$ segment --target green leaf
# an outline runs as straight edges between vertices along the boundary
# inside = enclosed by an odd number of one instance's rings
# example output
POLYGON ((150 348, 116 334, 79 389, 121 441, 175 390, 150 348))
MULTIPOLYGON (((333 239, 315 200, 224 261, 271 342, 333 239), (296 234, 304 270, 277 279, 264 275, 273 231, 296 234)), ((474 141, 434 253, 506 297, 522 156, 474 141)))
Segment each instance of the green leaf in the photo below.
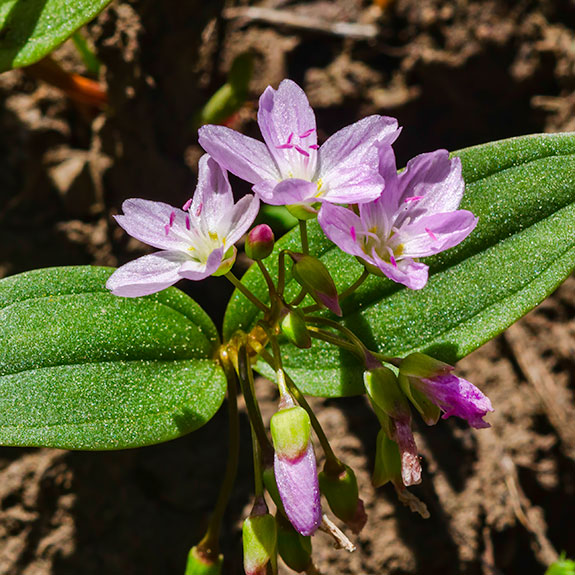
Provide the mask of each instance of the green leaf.
POLYGON ((73 449, 119 449, 163 442, 193 431, 208 421, 221 405, 225 391, 225 377, 219 363, 214 358, 219 342, 213 323, 196 303, 174 287, 145 298, 122 298, 111 295, 104 287, 112 269, 85 266, 36 270, 0 280, 0 445, 45 446, 73 449))
POLYGON ((109 4, 111 0, 3 0, 0 4, 0 72, 32 64, 43 58, 80 28, 92 19, 109 4))
MULTIPOLYGON (((505 329, 548 296, 575 269, 575 134, 529 136, 491 143, 455 152, 462 160, 466 191, 461 207, 479 215, 479 224, 471 236, 456 248, 425 260, 430 266, 430 280, 423 290, 411 291, 384 278, 370 277, 357 292, 343 302, 343 323, 354 331, 371 348, 390 355, 402 356, 415 351, 424 351, 443 361, 454 363, 505 329)), ((301 350, 289 345, 283 346, 284 366, 305 393, 322 396, 342 396, 363 393, 362 367, 350 354, 316 340, 310 350, 301 350)), ((330 244, 316 224, 310 227, 310 251, 321 258, 333 274, 341 291, 359 276, 363 266, 330 244)), ((236 291, 225 314, 224 334, 227 339, 237 329, 249 330, 258 316, 258 310, 236 291)), ((262 299, 266 299, 266 289, 257 269, 250 269, 243 278, 244 283, 262 299)), ((298 232, 292 231, 279 241, 274 254, 265 262, 274 267, 280 248, 298 249, 298 232)), ((263 363, 257 369, 270 376, 271 372, 263 363)))

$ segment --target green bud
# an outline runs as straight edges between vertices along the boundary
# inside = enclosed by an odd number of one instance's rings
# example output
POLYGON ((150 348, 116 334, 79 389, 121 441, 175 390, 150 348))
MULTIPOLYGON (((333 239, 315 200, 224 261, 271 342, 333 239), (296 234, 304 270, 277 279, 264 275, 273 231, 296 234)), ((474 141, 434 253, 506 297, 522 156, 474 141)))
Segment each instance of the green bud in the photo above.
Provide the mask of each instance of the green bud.
POLYGON ((379 487, 390 481, 398 484, 402 484, 401 467, 401 457, 397 443, 390 439, 384 431, 380 430, 377 437, 375 465, 372 480, 374 487, 379 487))
POLYGON ((246 575, 264 575, 277 573, 277 531, 275 519, 271 514, 267 513, 262 515, 254 515, 249 517, 244 521, 242 529, 244 557, 244 569, 246 575))
POLYGON ((274 246, 274 237, 272 229, 267 224, 260 224, 252 229, 247 236, 245 243, 245 252, 248 257, 256 261, 265 259, 272 253, 274 246))
POLYGON ((306 289, 312 298, 320 305, 327 308, 338 316, 343 315, 339 305, 337 288, 326 266, 318 259, 310 255, 291 252, 288 252, 294 263, 292 270, 292 274, 294 278, 302 287, 306 289))
POLYGON ((375 369, 364 372, 364 384, 369 397, 372 404, 381 410, 390 417, 395 418, 409 414, 409 405, 406 396, 399 387, 396 375, 389 369, 385 367, 380 367, 375 369))
POLYGON ((288 210, 292 216, 299 220, 308 220, 317 217, 318 211, 321 205, 319 202, 312 204, 292 204, 286 206, 288 210))
POLYGON ((424 394, 411 384, 410 378, 404 375, 400 371, 399 379, 399 383, 402 390, 416 409, 420 414, 427 425, 435 425, 439 419, 441 412, 439 406, 435 404, 424 394))
POLYGON ((223 555, 220 554, 217 559, 213 560, 203 554, 197 546, 193 546, 189 553, 186 568, 185 575, 221 575, 223 563, 223 555))
POLYGON ((294 571, 300 573, 308 570, 312 561, 311 557, 312 549, 311 537, 302 535, 295 530, 287 518, 278 513, 276 517, 279 555, 287 566, 294 571))
POLYGON ((274 448, 278 456, 283 459, 294 460, 302 456, 307 449, 311 435, 311 424, 309 416, 305 410, 299 406, 295 406, 279 410, 271 419, 270 426, 274 448))
POLYGON ((308 348, 312 346, 311 337, 304 321, 303 314, 299 309, 288 310, 287 313, 280 323, 281 331, 290 342, 299 348, 308 348))
POLYGON ((440 375, 444 375, 453 371, 453 367, 447 364, 422 353, 412 353, 402 360, 399 367, 400 373, 408 377, 423 378, 431 378, 440 375))
POLYGON ((367 518, 363 506, 363 502, 360 500, 357 481, 355 474, 351 468, 346 465, 345 469, 342 473, 335 475, 326 473, 325 469, 319 473, 319 483, 321 492, 326 498, 331 509, 335 516, 351 527, 354 532, 359 532, 364 525, 367 518))

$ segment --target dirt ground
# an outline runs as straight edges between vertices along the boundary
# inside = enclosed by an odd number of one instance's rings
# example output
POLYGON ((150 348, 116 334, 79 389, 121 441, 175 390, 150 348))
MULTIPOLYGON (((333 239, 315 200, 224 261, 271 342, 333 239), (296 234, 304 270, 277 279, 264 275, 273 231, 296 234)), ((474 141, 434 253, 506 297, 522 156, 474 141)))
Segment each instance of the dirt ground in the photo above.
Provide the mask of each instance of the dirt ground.
MULTIPOLYGON (((119 265, 147 249, 124 235, 111 219, 127 196, 183 203, 194 189, 198 156, 195 117, 202 104, 223 83, 233 57, 248 50, 256 57, 250 100, 232 121, 235 127, 255 136, 257 97, 265 87, 289 76, 304 86, 317 113, 321 137, 370 113, 396 116, 405 128, 397 146, 400 165, 417 153, 442 147, 452 150, 481 142, 529 133, 575 130, 575 3, 571 0, 379 0, 271 0, 228 3, 222 13, 222 2, 133 0, 115 2, 87 28, 103 65, 101 76, 111 103, 106 112, 75 104, 27 71, 14 71, 0 77, 0 277, 43 266, 80 264, 119 265), (290 12, 277 20, 277 9, 290 12)), ((357 470, 369 519, 352 555, 336 551, 323 533, 313 538, 317 564, 322 573, 366 575, 492 575, 539 574, 562 550, 575 557, 575 277, 571 277, 555 294, 508 331, 461 362, 459 371, 489 394, 495 408, 491 429, 476 431, 450 418, 433 428, 417 427, 416 436, 423 457, 424 481, 413 491, 428 505, 432 518, 425 520, 399 504, 391 488, 373 489, 369 482, 378 425, 362 398, 313 401, 338 454, 357 470)), ((171 443, 133 451, 106 453, 67 452, 49 449, 0 448, 0 575, 182 574, 188 548, 202 536, 225 464, 225 409, 202 429, 171 443)), ((225 573, 241 574, 240 524, 251 498, 251 461, 247 418, 242 418, 242 464, 224 532, 225 573)), ((183 287, 220 323, 229 287, 217 279, 183 287)), ((72 47, 66 44, 54 55, 69 71, 84 71, 72 47)), ((260 382, 264 413, 271 414, 276 402, 272 388, 260 382)))

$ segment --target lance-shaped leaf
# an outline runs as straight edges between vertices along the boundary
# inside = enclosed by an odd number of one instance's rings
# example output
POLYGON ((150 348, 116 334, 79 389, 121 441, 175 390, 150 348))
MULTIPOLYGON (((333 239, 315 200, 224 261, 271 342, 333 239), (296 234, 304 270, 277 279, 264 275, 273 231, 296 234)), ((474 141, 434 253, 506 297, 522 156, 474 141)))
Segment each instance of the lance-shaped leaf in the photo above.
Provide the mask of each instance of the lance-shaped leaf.
POLYGON ((36 270, 0 280, 0 445, 45 446, 75 449, 119 449, 163 442, 193 431, 211 418, 220 406, 225 393, 225 375, 214 357, 219 341, 213 323, 195 302, 174 287, 145 298, 122 298, 111 295, 104 287, 112 269, 85 266, 36 270))
POLYGON ((92 19, 112 1, 110 0, 3 0, 0 4, 0 72, 32 64, 48 54, 80 28, 92 19))
MULTIPOLYGON (((460 207, 469 210, 479 217, 478 227, 461 245, 424 261, 430 265, 430 279, 425 289, 415 292, 383 279, 371 277, 351 296, 342 302, 344 316, 338 320, 354 331, 370 348, 390 355, 402 357, 414 351, 423 351, 450 364, 455 362, 501 332, 548 296, 575 268, 575 134, 526 136, 474 147, 454 153, 461 158, 466 191, 460 207)), ((362 393, 361 368, 352 355, 316 340, 310 350, 301 350, 289 345, 283 346, 284 366, 304 392, 320 396, 342 396, 362 393)), ((331 272, 341 292, 360 275, 362 268, 353 258, 343 253, 327 240, 315 224, 310 227, 310 252, 319 257, 331 272)), ((250 329, 259 313, 241 294, 235 293, 226 313, 223 332, 226 338, 237 329, 250 329)), ((253 268, 242 279, 260 298, 265 298, 265 284, 253 268)), ((281 249, 298 249, 299 241, 295 230, 276 243, 276 257, 281 249)), ((269 369, 261 363, 258 368, 269 375, 269 369)), ((272 268, 273 255, 267 260, 272 268)))

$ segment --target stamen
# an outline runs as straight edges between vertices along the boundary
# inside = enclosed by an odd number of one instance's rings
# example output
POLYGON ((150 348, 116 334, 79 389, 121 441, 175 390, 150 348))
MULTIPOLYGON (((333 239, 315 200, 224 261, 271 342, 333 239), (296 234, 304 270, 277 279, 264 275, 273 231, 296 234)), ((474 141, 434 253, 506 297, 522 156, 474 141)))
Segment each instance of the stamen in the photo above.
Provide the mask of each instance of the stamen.
POLYGON ((356 237, 357 239, 355 227, 353 226, 351 226, 350 229, 350 233, 353 241, 356 242, 356 237))
POLYGON ((301 154, 307 157, 309 157, 309 153, 301 148, 300 146, 296 145, 294 145, 295 150, 297 151, 301 154))
POLYGON ((187 231, 188 230, 192 229, 191 228, 190 224, 190 220, 189 216, 186 216, 185 223, 187 231))
POLYGON ((425 228, 425 230, 429 236, 430 236, 433 241, 437 241, 437 237, 435 235, 429 228, 425 228))
POLYGON ((165 231, 165 235, 168 236, 170 231, 170 225, 168 224, 167 223, 164 227, 165 231))
POLYGON ((176 215, 175 211, 172 211, 170 215, 169 223, 170 229, 173 225, 175 220, 176 215))
POLYGON ((310 149, 317 150, 319 149, 319 145, 318 144, 314 144, 307 147, 310 149))
POLYGON ((312 128, 306 131, 298 137, 301 139, 305 138, 309 136, 314 132, 315 132, 315 128, 312 128))
POLYGON ((293 144, 286 143, 286 144, 274 146, 277 148, 275 149, 291 149, 295 146, 293 144))
POLYGON ((203 207, 203 203, 200 203, 196 211, 195 216, 198 217, 199 217, 202 211, 203 207))
POLYGON ((290 133, 289 138, 288 136, 287 144, 291 144, 292 142, 292 138, 293 140, 294 133, 292 133, 294 132, 290 133))
POLYGON ((183 211, 188 211, 192 203, 192 198, 190 198, 190 199, 186 201, 182 208, 183 211))
POLYGON ((409 197, 404 200, 404 203, 410 203, 408 202, 418 201, 422 199, 423 199, 424 196, 411 196, 413 197, 409 197))
POLYGON ((393 250, 391 248, 387 247, 388 253, 389 251, 390 262, 393 267, 396 268, 398 267, 397 264, 396 260, 394 256, 393 250))

